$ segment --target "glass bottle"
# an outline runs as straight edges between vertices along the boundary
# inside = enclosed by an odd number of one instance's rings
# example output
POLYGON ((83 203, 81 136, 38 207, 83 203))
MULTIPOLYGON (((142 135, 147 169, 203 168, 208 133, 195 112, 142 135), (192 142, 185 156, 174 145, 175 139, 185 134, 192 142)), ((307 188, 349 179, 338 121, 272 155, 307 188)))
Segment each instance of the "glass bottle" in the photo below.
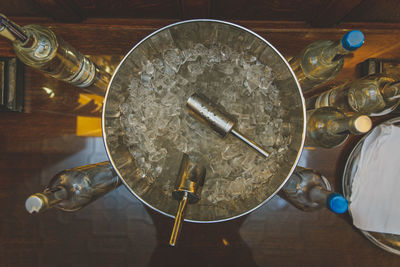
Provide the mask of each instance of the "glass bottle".
POLYGON ((15 52, 18 58, 24 63, 29 66, 42 71, 53 77, 86 89, 92 93, 100 95, 104 95, 110 80, 110 75, 96 65, 89 59, 83 55, 48 28, 37 25, 28 25, 21 27, 8 20, 4 15, 0 14, 0 34, 11 41, 15 52))
POLYGON ((314 211, 324 207, 326 207, 334 213, 343 213, 347 211, 348 207, 348 202, 342 195, 331 191, 331 186, 328 180, 324 176, 313 170, 297 167, 295 171, 280 191, 280 196, 281 196, 297 208, 306 211, 314 211))
POLYGON ((364 34, 356 29, 345 34, 340 41, 335 42, 328 40, 320 40, 312 43, 305 48, 298 56, 291 59, 289 63, 295 74, 299 82, 303 92, 306 92, 319 85, 334 78, 342 69, 344 62, 344 55, 356 50, 364 43, 364 34))
POLYGON ((119 186, 121 182, 110 163, 106 162, 98 163, 65 170, 57 174, 52 178, 47 187, 43 192, 31 195, 26 201, 25 206, 28 212, 32 214, 44 211, 53 207, 65 211, 75 211, 80 209, 88 204, 119 186))
POLYGON ((357 134, 362 134, 368 132, 372 126, 372 121, 368 116, 356 114, 352 116, 348 117, 341 111, 339 109, 332 107, 324 107, 307 111, 307 129, 306 146, 317 146, 326 148, 330 148, 338 146, 346 140, 350 133, 357 134))
POLYGON ((307 100, 307 105, 311 108, 316 108, 329 106, 338 107, 347 114, 358 113, 373 116, 378 116, 387 114, 394 110, 400 103, 400 81, 398 81, 392 77, 382 74, 375 74, 366 77, 339 85, 319 95, 307 100))

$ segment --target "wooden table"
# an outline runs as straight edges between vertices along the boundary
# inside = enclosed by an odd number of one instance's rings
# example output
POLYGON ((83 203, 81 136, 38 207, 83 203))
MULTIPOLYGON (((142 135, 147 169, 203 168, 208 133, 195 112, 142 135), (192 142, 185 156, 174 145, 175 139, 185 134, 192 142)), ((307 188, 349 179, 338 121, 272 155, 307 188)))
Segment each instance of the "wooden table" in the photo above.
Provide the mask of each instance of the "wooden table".
MULTIPOLYGON (((348 215, 336 215, 326 210, 312 213, 301 212, 277 196, 257 210, 246 216, 228 222, 215 224, 185 224, 177 248, 169 248, 168 242, 173 220, 147 208, 130 194, 126 188, 121 187, 74 214, 54 210, 35 216, 29 215, 24 208, 25 199, 32 193, 42 191, 53 175, 62 170, 107 159, 101 137, 76 137, 76 117, 68 114, 80 92, 73 87, 44 76, 36 71, 26 68, 25 85, 26 113, 0 113, 0 128, 0 223, 0 266, 188 266, 400 266, 400 257, 381 250, 368 241, 352 224, 348 215), (50 93, 42 88, 50 88, 54 95, 50 100, 50 93)), ((306 44, 314 40, 325 38, 334 39, 339 38, 344 29, 357 27, 366 32, 367 45, 347 60, 344 70, 337 80, 355 77, 355 65, 368 57, 400 57, 396 48, 400 37, 398 24, 389 30, 378 24, 346 25, 331 29, 312 29, 296 23, 242 22, 241 24, 261 34, 288 57, 297 53, 306 44)), ((51 26, 59 34, 84 53, 101 57, 105 55, 114 63, 122 56, 139 40, 154 30, 173 21, 91 20, 83 24, 53 24, 45 20, 35 21, 29 19, 18 21, 22 24, 34 22, 51 26)), ((299 164, 317 169, 327 177, 337 191, 341 191, 341 178, 346 158, 359 137, 352 137, 343 146, 333 149, 305 149, 299 164)), ((13 51, 5 41, 0 41, 0 56, 13 56, 13 51)))

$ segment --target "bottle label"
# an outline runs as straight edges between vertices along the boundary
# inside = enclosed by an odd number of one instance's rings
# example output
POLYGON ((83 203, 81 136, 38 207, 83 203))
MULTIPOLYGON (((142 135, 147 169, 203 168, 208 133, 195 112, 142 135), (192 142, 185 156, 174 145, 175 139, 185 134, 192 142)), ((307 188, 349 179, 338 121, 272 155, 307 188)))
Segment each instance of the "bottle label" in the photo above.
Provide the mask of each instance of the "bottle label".
POLYGON ((67 81, 79 87, 87 87, 91 85, 94 81, 95 76, 96 72, 96 67, 95 69, 94 63, 87 58, 83 57, 80 68, 79 69, 74 75, 74 76, 67 81))

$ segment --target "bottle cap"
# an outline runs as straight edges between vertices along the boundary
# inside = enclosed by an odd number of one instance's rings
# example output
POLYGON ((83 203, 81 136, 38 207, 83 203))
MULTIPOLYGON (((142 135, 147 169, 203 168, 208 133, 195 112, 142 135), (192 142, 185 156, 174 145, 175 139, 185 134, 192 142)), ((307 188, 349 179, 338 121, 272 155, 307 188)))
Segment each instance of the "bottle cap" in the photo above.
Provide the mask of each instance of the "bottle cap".
POLYGON ((336 213, 340 214, 346 212, 348 208, 348 203, 346 199, 341 195, 337 193, 331 193, 327 198, 327 205, 330 210, 336 213))
POLYGON ((354 127, 353 132, 358 133, 364 133, 368 132, 371 128, 372 126, 372 122, 370 118, 368 116, 364 115, 359 115, 361 116, 355 117, 354 117, 353 121, 352 119, 353 129, 354 127))
POLYGON ((29 196, 25 203, 25 207, 27 211, 31 214, 37 213, 41 211, 43 209, 44 205, 43 199, 36 195, 29 196))
POLYGON ((343 48, 349 51, 354 51, 363 45, 364 41, 365 40, 364 35, 361 31, 357 30, 353 30, 345 34, 342 39, 342 44, 343 48))

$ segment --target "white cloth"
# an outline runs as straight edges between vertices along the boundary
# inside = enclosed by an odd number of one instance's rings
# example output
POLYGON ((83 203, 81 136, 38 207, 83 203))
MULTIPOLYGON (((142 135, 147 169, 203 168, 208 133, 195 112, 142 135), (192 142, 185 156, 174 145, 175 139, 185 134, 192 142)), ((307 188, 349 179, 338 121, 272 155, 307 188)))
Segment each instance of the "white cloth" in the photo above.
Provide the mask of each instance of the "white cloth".
POLYGON ((352 183, 352 192, 349 206, 353 219, 353 224, 360 229, 369 231, 394 234, 400 235, 400 127, 386 124, 382 124, 375 128, 365 140, 361 150, 359 164, 352 183))

